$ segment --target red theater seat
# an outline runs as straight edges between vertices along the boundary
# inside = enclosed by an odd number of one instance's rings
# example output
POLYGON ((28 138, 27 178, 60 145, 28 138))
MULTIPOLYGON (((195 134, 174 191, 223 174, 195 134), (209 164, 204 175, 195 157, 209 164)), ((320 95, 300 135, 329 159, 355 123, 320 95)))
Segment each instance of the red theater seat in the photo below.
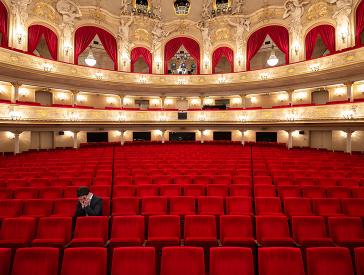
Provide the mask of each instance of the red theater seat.
POLYGON ((110 197, 111 193, 111 186, 108 186, 98 185, 96 186, 91 186, 90 191, 94 194, 99 197, 110 197))
POLYGON ((301 191, 298 187, 294 186, 281 186, 279 187, 278 188, 278 194, 281 199, 292 198, 300 198, 302 194, 301 195, 301 191))
POLYGON ((259 274, 262 275, 276 275, 278 274, 305 275, 304 266, 300 249, 299 248, 279 247, 272 248, 259 248, 258 252, 259 274))
POLYGON ((254 195, 256 198, 259 197, 277 197, 276 190, 275 186, 271 185, 258 185, 254 186, 254 195))
POLYGON ((252 199, 247 197, 227 197, 226 200, 226 214, 231 215, 253 215, 252 199))
POLYGON ((230 185, 231 183, 231 178, 230 176, 222 175, 217 175, 212 178, 212 183, 215 184, 226 185, 230 185))
POLYGON ((112 220, 112 228, 110 242, 109 246, 112 248, 119 246, 138 246, 144 243, 144 216, 115 216, 112 220))
POLYGON ((65 199, 57 199, 54 201, 54 205, 53 212, 52 216, 67 217, 71 217, 75 216, 76 209, 77 205, 77 198, 71 199, 73 198, 69 198, 65 199))
POLYGON ((107 252, 106 248, 96 247, 84 247, 82 248, 69 248, 65 250, 63 260, 61 275, 79 275, 80 273, 90 275, 107 275, 107 252))
POLYGON ((202 248, 198 247, 167 247, 162 249, 161 275, 187 275, 185 274, 194 275, 205 275, 204 258, 204 252, 202 248))
POLYGON ((185 218, 184 231, 184 235, 185 245, 198 246, 217 246, 216 221, 214 215, 186 215, 185 218))
POLYGON ((51 200, 39 199, 36 199, 32 200, 27 200, 24 202, 23 213, 24 216, 39 217, 45 217, 50 216, 53 210, 53 201, 51 200))
POLYGON ((254 176, 254 185, 272 185, 272 178, 269 176, 254 176))
POLYGON ((167 185, 161 185, 159 186, 160 190, 160 196, 164 196, 168 197, 175 196, 180 196, 182 193, 182 187, 179 185, 175 185, 169 184, 167 185))
POLYGON ((256 235, 258 243, 264 246, 293 246, 294 242, 290 236, 288 221, 285 216, 256 216, 256 235))
POLYGON ((217 196, 224 197, 228 196, 229 188, 228 190, 228 185, 218 184, 212 184, 207 186, 207 196, 217 196))
POLYGON ((364 187, 359 187, 357 188, 351 188, 352 196, 354 198, 359 198, 364 199, 364 187))
POLYGON ((126 247, 124 248, 115 248, 113 252, 112 265, 111 275, 156 275, 156 260, 155 249, 151 247, 126 247))
POLYGON ((225 215, 220 217, 220 239, 223 246, 247 246, 252 247, 256 246, 256 243, 254 237, 253 231, 252 220, 251 216, 233 215, 225 215))
POLYGON ((112 215, 116 216, 119 215, 138 215, 140 211, 139 210, 139 199, 135 197, 120 197, 118 198, 114 198, 112 201, 112 215))
POLYGON ((228 274, 241 275, 254 275, 254 268, 253 257, 251 249, 247 248, 229 247, 221 247, 217 248, 210 248, 210 275, 224 275, 228 274))
POLYGON ((338 216, 342 215, 341 203, 339 199, 313 199, 312 201, 313 209, 314 213, 318 215, 326 217, 331 216, 338 216))
POLYGON ((32 187, 25 187, 23 188, 19 188, 13 189, 13 198, 16 199, 36 199, 38 196, 38 188, 32 187))
POLYGON ((9 248, 0 248, 0 274, 4 274, 5 275, 9 274, 11 261, 11 249, 9 248))
POLYGON ((159 216, 150 216, 148 223, 148 235, 147 246, 156 246, 158 247, 163 246, 178 246, 180 242, 180 217, 176 215, 161 215, 159 216))
POLYGON ((212 197, 198 197, 197 202, 198 200, 198 213, 204 215, 223 215, 224 213, 224 201, 222 197, 214 197, 210 196, 212 197))
POLYGON ((233 185, 234 184, 245 185, 251 186, 251 177, 249 176, 234 176, 232 180, 233 185))
POLYGON ((230 196, 235 196, 250 197, 252 196, 251 187, 247 185, 236 184, 230 186, 230 196))
POLYGON ((162 185, 169 185, 173 183, 172 178, 171 178, 167 176, 163 175, 164 176, 157 176, 153 178, 153 184, 162 185))
POLYGON ((206 185, 211 184, 211 177, 209 176, 199 175, 201 176, 195 176, 194 179, 194 184, 202 185, 206 185))
POLYGON ((355 255, 355 259, 356 273, 357 271, 356 275, 364 275, 364 247, 359 247, 361 248, 356 248, 354 249, 355 255))
POLYGON ((158 196, 158 187, 157 185, 153 185, 149 184, 150 185, 138 185, 137 188, 137 196, 139 197, 143 197, 158 196))
POLYGON ((63 191, 62 187, 47 187, 39 189, 38 199, 58 199, 63 197, 63 191))
POLYGON ((361 218, 357 217, 329 217, 328 222, 330 234, 334 240, 337 245, 342 246, 347 246, 351 247, 356 246, 356 247, 360 246, 364 246, 364 233, 363 224, 361 218))
POLYGON ((133 178, 130 176, 118 176, 114 178, 114 184, 115 186, 122 185, 132 185, 133 183, 133 178))
POLYGON ((290 217, 295 216, 308 216, 313 215, 312 210, 311 204, 311 200, 306 198, 286 198, 284 201, 284 208, 286 215, 290 217))
POLYGON ((302 193, 304 198, 316 199, 317 198, 325 198, 325 189, 321 187, 313 186, 302 187, 302 193))
POLYGON ((188 185, 193 183, 191 182, 193 182, 191 177, 184 175, 182 176, 177 176, 174 178, 174 182, 175 184, 183 186, 184 185, 188 185))
POLYGON ((11 218, 20 216, 22 212, 23 206, 23 202, 22 200, 12 199, 7 199, 5 200, 0 200, 0 221, 5 218, 11 218))
POLYGON ((76 223, 74 234, 74 238, 72 240, 70 244, 71 247, 94 246, 104 246, 107 240, 108 236, 108 217, 104 216, 87 216, 83 217, 78 217, 76 223))
POLYGON ((364 215, 364 199, 343 199, 342 202, 344 213, 349 216, 362 217, 363 219, 364 215))
POLYGON ((12 275, 17 275, 32 274, 43 275, 58 274, 59 251, 57 248, 43 247, 39 247, 35 248, 21 248, 17 249, 14 260, 12 275))
POLYGON ((256 198, 255 201, 255 211, 256 215, 282 215, 282 213, 281 202, 279 198, 256 198))
POLYGON ((167 198, 165 197, 160 197, 156 196, 154 197, 146 197, 142 198, 142 206, 141 211, 142 215, 162 215, 167 214, 167 198))
POLYGON ((1 188, 0 191, 0 200, 9 199, 11 199, 13 195, 12 190, 5 188, 1 188))
POLYGON ((36 237, 32 242, 32 246, 51 246, 58 247, 62 248, 63 247, 70 242, 71 238, 72 222, 72 217, 47 217, 45 218, 40 218, 39 221, 36 237))
POLYGON ((328 198, 334 198, 338 199, 349 198, 351 197, 351 192, 350 188, 346 187, 343 187, 339 186, 337 187, 328 187, 326 190, 327 199, 328 198))
POLYGON ((152 179, 150 177, 144 176, 136 176, 134 177, 133 178, 133 184, 136 185, 147 185, 152 184, 152 179))
POLYGON ((205 194, 205 186, 200 184, 197 185, 195 184, 191 185, 188 185, 184 186, 184 195, 187 196, 195 196, 193 197, 204 196, 205 194))
POLYGON ((342 247, 320 247, 316 248, 307 248, 307 275, 353 275, 354 273, 349 249, 342 247))
POLYGON ((34 236, 36 228, 36 219, 29 217, 21 217, 19 218, 8 218, 4 219, 1 226, 0 239, 0 247, 20 247, 29 246, 31 241, 34 236))
POLYGON ((305 247, 316 246, 334 246, 332 239, 328 237, 324 218, 316 216, 293 216, 292 219, 292 231, 294 239, 301 245, 305 247))
POLYGON ((122 185, 118 186, 114 186, 113 189, 113 198, 124 197, 134 197, 136 194, 136 188, 135 186, 127 185, 122 185))
POLYGON ((173 215, 178 215, 183 216, 188 215, 192 215, 196 214, 195 198, 194 197, 182 196, 184 197, 181 196, 177 197, 171 197, 169 201, 170 203, 170 214, 173 215))

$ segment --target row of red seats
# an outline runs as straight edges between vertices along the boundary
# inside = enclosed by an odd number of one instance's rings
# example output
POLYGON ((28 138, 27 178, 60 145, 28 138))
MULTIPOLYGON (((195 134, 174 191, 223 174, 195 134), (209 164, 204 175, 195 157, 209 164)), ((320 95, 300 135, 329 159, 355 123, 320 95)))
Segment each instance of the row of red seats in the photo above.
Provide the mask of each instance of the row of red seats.
MULTIPOLYGON (((224 197, 229 196, 260 197, 279 197, 282 199, 290 197, 319 198, 364 198, 364 187, 327 187, 327 188, 312 186, 308 186, 300 188, 293 186, 281 186, 277 188, 273 185, 257 185, 252 188, 248 185, 226 185, 217 184, 208 186, 200 185, 141 185, 137 186, 127 185, 112 186, 94 185, 89 189, 98 196, 105 197, 116 197, 136 196, 140 197, 147 196, 206 196, 220 196, 224 197)), ((0 188, 0 199, 38 199, 75 198, 78 186, 69 186, 67 187, 46 187, 0 188)))
MULTIPOLYGON (((188 196, 182 197, 145 197, 141 199, 134 197, 125 197, 112 199, 112 215, 135 215, 139 214, 146 215, 177 214, 175 215, 202 214, 220 215, 229 214, 258 215, 289 215, 287 216, 299 215, 338 216, 342 215, 364 217, 364 199, 316 199, 294 198, 286 198, 283 202, 278 198, 257 198, 254 200, 248 197, 226 197, 225 199, 221 197, 192 197, 188 196)), ((8 200, 0 200, 0 218, 10 217, 27 216, 41 217, 54 215, 59 216, 73 216, 76 208, 77 199, 58 199, 54 200, 44 199, 39 199, 21 200, 12 199, 8 200)), ((103 215, 110 216, 110 198, 103 198, 103 215)))
POLYGON ((314 216, 292 216, 290 228, 287 217, 283 216, 256 216, 254 226, 251 216, 235 215, 224 215, 217 219, 212 215, 186 215, 184 221, 184 229, 182 233, 180 217, 176 215, 157 215, 146 218, 142 216, 118 216, 111 219, 111 231, 109 239, 109 217, 79 217, 76 222, 73 238, 71 238, 71 231, 72 221, 71 217, 54 217, 40 218, 38 225, 36 219, 27 217, 17 218, 8 218, 3 220, 0 233, 0 247, 50 246, 55 247, 84 247, 107 246, 111 249, 122 246, 138 246, 142 245, 160 247, 169 246, 186 245, 207 247, 220 245, 225 246, 243 246, 255 248, 259 246, 295 246, 304 247, 327 246, 336 246, 355 247, 364 246, 364 232, 362 220, 358 217, 328 217, 328 232, 324 217, 314 216))
MULTIPOLYGON (((258 250, 257 266, 254 262, 253 252, 248 248, 229 247, 210 248, 209 259, 205 260, 203 249, 198 247, 167 247, 162 250, 160 266, 156 264, 158 256, 154 248, 150 247, 126 247, 116 249, 108 255, 111 259, 111 275, 153 275, 160 274, 155 270, 159 270, 161 275, 203 275, 207 274, 214 275, 225 275, 229 274, 242 275, 274 275, 278 274, 311 275, 354 275, 354 269, 357 275, 364 275, 364 248, 355 248, 355 264, 348 249, 339 247, 308 248, 305 254, 306 261, 303 260, 302 253, 298 248, 284 248, 280 247, 262 248, 258 250), (255 273, 256 265, 260 273, 255 273), (208 266, 209 273, 204 273, 208 266)), ((38 275, 58 274, 59 269, 61 269, 60 275, 76 275, 82 273, 90 275, 107 275, 108 254, 106 248, 65 248, 63 260, 60 260, 60 251, 56 248, 21 248, 16 251, 12 270, 10 274, 11 258, 11 251, 7 249, 0 249, 0 269, 2 275, 21 275, 25 274, 38 275)))

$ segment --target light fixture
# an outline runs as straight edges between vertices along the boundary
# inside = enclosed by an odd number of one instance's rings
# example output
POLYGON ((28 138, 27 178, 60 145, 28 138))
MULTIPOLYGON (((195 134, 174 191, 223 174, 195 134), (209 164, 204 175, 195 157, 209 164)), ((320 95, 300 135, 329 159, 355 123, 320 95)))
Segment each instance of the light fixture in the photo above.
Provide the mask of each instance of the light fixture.
POLYGON ((109 105, 112 105, 116 103, 116 99, 113 97, 108 97, 107 96, 106 101, 109 105))
POLYGON ((303 92, 298 92, 295 96, 295 97, 297 100, 302 101, 307 97, 307 93, 302 91, 303 92))
POLYGON ((42 65, 44 72, 51 72, 53 69, 53 65, 49 63, 46 62, 42 64, 42 65))
POLYGON ((64 131, 64 135, 68 137, 74 137, 74 135, 75 137, 74 132, 70 131, 64 131))
POLYGON ((340 33, 343 44, 344 43, 346 42, 346 39, 349 35, 349 31, 347 27, 345 26, 344 25, 341 29, 340 33))
POLYGON ((29 91, 28 90, 24 88, 20 88, 19 90, 19 94, 21 97, 25 97, 29 95, 29 91))
POLYGON ((21 112, 15 110, 11 110, 10 112, 9 110, 8 117, 12 120, 21 120, 22 116, 21 112))
POLYGON ((68 45, 64 47, 64 50, 65 56, 69 56, 69 55, 72 50, 72 46, 68 45))
POLYGON ((288 95, 286 94, 279 94, 278 96, 278 100, 281 102, 286 101, 288 99, 288 95))
POLYGON ((300 54, 299 53, 299 51, 300 47, 298 42, 296 42, 296 44, 295 42, 293 46, 295 54, 296 55, 300 54))
POLYGON ((121 122, 126 120, 126 116, 124 112, 119 112, 117 118, 118 121, 121 122))
POLYGON ((25 32, 23 28, 20 26, 18 26, 16 34, 17 42, 18 44, 22 44, 23 40, 24 35, 25 37, 25 32))
POLYGON ((206 116, 205 112, 200 112, 198 118, 199 121, 205 121, 206 120, 206 116))
POLYGON ((73 111, 69 113, 68 116, 69 120, 72 121, 76 121, 80 120, 80 116, 78 112, 73 111))
POLYGON ((290 110, 286 115, 286 120, 289 121, 295 121, 297 118, 295 110, 290 110))
POLYGON ((190 7, 190 2, 187 0, 176 0, 174 3, 175 11, 177 15, 187 15, 189 13, 190 7))
POLYGON ((250 98, 250 100, 252 104, 256 104, 257 102, 257 98, 253 96, 253 97, 250 98))
POLYGON ((123 100, 123 105, 127 106, 132 104, 132 99, 128 97, 124 97, 123 100))
POLYGON ((208 57, 205 57, 204 60, 204 64, 206 71, 208 69, 210 61, 208 57))
POLYGON ((162 122, 167 121, 167 118, 166 113, 162 112, 161 114, 160 112, 159 120, 162 122))
POLYGON ((62 101, 65 101, 67 99, 67 95, 64 93, 59 93, 58 95, 58 99, 62 101))
POLYGON ((98 71, 98 72, 95 73, 95 78, 98 80, 102 80, 104 76, 103 73, 98 71))
POLYGON ((88 55, 85 59, 85 62, 87 65, 92 67, 96 65, 97 62, 95 58, 94 57, 92 50, 92 48, 90 47, 88 55))
POLYGON ((261 80, 267 80, 269 77, 269 73, 265 72, 266 73, 261 73, 260 76, 261 80))
POLYGON ((160 56, 156 56, 154 60, 157 68, 157 70, 159 70, 162 62, 160 56))
POLYGON ((231 99, 231 103, 234 105, 238 105, 242 104, 242 98, 240 97, 235 97, 231 99))
POLYGON ((244 112, 238 116, 238 120, 243 123, 247 121, 247 114, 244 112))
POLYGON ((277 65, 279 61, 279 60, 275 54, 274 47, 275 46, 272 46, 272 50, 270 56, 267 61, 267 64, 272 67, 277 65))
POLYGON ((214 99, 209 97, 206 97, 204 100, 204 104, 207 105, 213 105, 214 101, 214 99))
POLYGON ((191 99, 191 102, 192 106, 198 106, 200 102, 200 100, 196 98, 192 98, 194 99, 191 99))
POLYGON ((83 102, 87 101, 86 100, 86 96, 84 95, 78 94, 77 97, 77 101, 82 103, 83 102))
POLYGON ((310 69, 312 72, 316 72, 320 70, 320 63, 315 63, 310 65, 310 69))
POLYGON ((335 89, 334 94, 334 95, 339 96, 343 96, 345 94, 346 90, 346 88, 344 87, 339 87, 335 89))
POLYGON ((355 119, 356 112, 357 106, 355 106, 355 105, 351 107, 351 109, 346 110, 342 112, 342 117, 345 119, 352 120, 350 119, 355 119))
POLYGON ((169 98, 166 98, 164 101, 164 105, 168 106, 173 104, 173 99, 169 98))
POLYGON ((358 86, 358 90, 360 93, 364 93, 364 84, 362 84, 358 86))
POLYGON ((6 132, 6 137, 11 140, 15 139, 15 134, 9 131, 6 132))

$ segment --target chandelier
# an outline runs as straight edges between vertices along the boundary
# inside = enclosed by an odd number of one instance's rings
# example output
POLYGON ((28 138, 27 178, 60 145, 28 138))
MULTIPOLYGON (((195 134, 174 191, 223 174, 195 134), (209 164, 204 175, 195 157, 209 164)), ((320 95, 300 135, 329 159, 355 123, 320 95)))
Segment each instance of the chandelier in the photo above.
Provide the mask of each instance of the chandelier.
POLYGON ((96 65, 97 62, 95 58, 94 57, 91 47, 90 47, 88 55, 85 59, 85 62, 87 65, 92 67, 96 65))
POLYGON ((229 1, 223 0, 217 0, 216 3, 216 9, 213 9, 211 12, 212 17, 214 17, 220 15, 232 14, 232 8, 229 4, 229 1))
POLYGON ((176 0, 174 3, 175 11, 177 15, 187 15, 189 12, 190 6, 190 2, 187 0, 176 0))
POLYGON ((275 54, 274 47, 275 46, 272 46, 272 50, 270 56, 267 61, 267 64, 272 67, 277 65, 279 61, 279 60, 275 54))
POLYGON ((178 52, 173 56, 179 61, 186 61, 190 58, 190 54, 189 53, 182 50, 178 52))

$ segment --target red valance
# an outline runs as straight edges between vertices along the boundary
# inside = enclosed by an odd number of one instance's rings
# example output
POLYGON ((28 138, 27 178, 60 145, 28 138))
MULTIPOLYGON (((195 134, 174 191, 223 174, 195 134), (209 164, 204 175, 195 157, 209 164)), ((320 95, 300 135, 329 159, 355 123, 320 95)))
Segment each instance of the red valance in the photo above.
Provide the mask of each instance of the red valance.
POLYGON ((167 42, 165 46, 164 62, 165 74, 169 73, 168 72, 168 62, 177 52, 179 48, 183 45, 188 52, 196 62, 197 70, 197 74, 201 73, 200 72, 200 48, 198 43, 194 40, 190 38, 184 37, 177 37, 167 42))
POLYGON ((356 32, 355 36, 356 40, 356 45, 361 45, 361 40, 360 38, 361 34, 364 30, 364 0, 362 0, 357 9, 356 14, 356 32))
POLYGON ((152 72, 152 56, 151 52, 147 49, 143 47, 135 47, 131 52, 131 72, 134 72, 134 66, 137 60, 141 57, 143 58, 144 62, 148 65, 150 75, 152 72))
POLYGON ((8 13, 6 8, 4 4, 0 1, 0 33, 2 34, 1 45, 3 47, 7 47, 8 45, 8 13))
POLYGON ((306 55, 306 60, 312 59, 312 54, 318 38, 318 36, 320 36, 323 42, 331 54, 335 52, 336 51, 335 44, 335 29, 333 26, 329 25, 319 25, 308 32, 305 39, 306 55))
POLYGON ((48 48, 48 49, 53 60, 57 60, 58 50, 58 41, 57 36, 53 31, 46 27, 41 25, 33 25, 28 28, 28 52, 32 54, 37 47, 40 40, 43 35, 48 48))
POLYGON ((232 49, 228 47, 219 47, 213 52, 212 59, 212 73, 215 73, 215 70, 218 63, 223 56, 225 56, 225 57, 230 64, 231 66, 231 72, 235 71, 234 70, 234 54, 232 49))
POLYGON ((76 30, 75 35, 74 63, 78 65, 78 58, 81 53, 85 51, 96 35, 99 37, 102 44, 105 50, 110 57, 114 63, 114 68, 116 71, 118 67, 117 50, 117 45, 115 37, 108 32, 100 28, 92 26, 79 27, 81 28, 76 30))
POLYGON ((261 47, 267 35, 271 36, 270 37, 277 46, 285 55, 285 61, 287 65, 289 62, 289 35, 288 30, 284 27, 276 25, 267 26, 260 29, 254 32, 249 38, 247 44, 247 70, 250 70, 250 63, 251 59, 255 56, 261 47))

